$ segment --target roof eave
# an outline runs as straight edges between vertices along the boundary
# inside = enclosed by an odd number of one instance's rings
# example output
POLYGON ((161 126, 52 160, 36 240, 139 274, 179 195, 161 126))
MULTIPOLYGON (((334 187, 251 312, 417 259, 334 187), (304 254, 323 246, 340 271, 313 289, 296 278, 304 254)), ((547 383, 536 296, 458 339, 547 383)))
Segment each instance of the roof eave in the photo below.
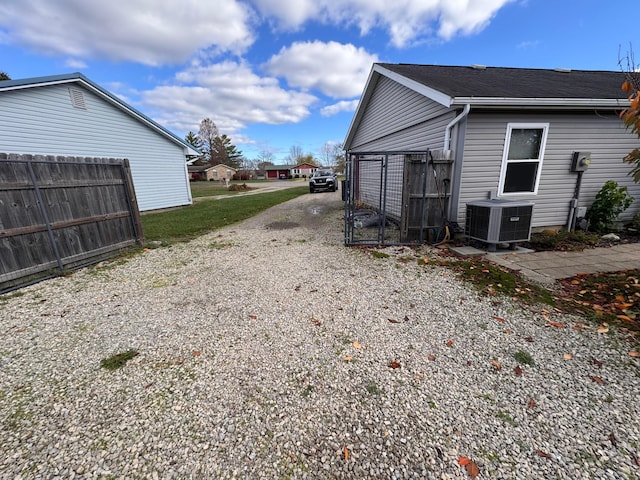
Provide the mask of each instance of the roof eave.
POLYGON ((542 109, 555 108, 564 109, 568 108, 575 109, 591 109, 596 108, 617 109, 629 107, 629 99, 598 99, 576 98, 519 98, 497 97, 456 97, 452 100, 451 107, 463 106, 468 104, 474 107, 505 108, 503 107, 536 108, 542 109))

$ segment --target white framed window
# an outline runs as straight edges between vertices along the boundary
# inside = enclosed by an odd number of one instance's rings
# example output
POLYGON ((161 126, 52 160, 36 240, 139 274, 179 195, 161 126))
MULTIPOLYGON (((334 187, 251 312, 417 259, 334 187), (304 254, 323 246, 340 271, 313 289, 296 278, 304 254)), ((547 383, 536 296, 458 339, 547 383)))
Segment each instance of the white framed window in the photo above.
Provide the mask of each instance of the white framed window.
POLYGON ((510 123, 507 127, 506 138, 501 169, 498 192, 500 196, 523 194, 537 194, 541 172, 549 124, 545 123, 510 123))

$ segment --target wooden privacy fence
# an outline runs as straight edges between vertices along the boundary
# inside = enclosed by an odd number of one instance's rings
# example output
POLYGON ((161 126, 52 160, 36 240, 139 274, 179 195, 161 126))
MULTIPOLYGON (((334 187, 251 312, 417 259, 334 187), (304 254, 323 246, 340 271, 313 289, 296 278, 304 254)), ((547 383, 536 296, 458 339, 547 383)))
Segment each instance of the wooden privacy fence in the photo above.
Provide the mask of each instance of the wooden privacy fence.
POLYGON ((128 160, 123 159, 6 154, 0 152, 0 292, 108 258, 123 249, 143 241, 142 229, 128 160))

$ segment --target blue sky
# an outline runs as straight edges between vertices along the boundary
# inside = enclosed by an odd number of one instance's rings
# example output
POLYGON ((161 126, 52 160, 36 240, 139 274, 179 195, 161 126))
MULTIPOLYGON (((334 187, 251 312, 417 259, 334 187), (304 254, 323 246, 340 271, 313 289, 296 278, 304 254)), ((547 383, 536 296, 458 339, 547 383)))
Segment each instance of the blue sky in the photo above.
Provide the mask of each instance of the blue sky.
POLYGON ((625 56, 632 44, 640 53, 640 34, 631 21, 638 7, 634 0, 204 0, 3 0, 0 4, 0 69, 15 79, 79 71, 183 138, 190 129, 197 133, 200 121, 208 116, 250 160, 270 151, 276 164, 284 162, 293 144, 321 159, 323 145, 340 143, 344 138, 373 62, 461 65, 482 64, 489 66, 618 70, 619 51, 625 56))

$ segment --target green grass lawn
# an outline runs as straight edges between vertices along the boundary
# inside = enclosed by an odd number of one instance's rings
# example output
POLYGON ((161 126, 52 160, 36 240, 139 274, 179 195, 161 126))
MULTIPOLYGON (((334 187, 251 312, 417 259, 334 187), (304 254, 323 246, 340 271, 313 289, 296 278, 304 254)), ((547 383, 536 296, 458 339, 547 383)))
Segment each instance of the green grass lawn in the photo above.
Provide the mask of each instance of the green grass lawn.
POLYGON ((220 182, 216 181, 201 181, 197 182, 193 181, 195 182, 190 182, 191 193, 193 198, 222 195, 239 193, 238 192, 228 191, 227 187, 220 182))
POLYGON ((144 234, 146 241, 160 241, 168 243, 190 240, 198 236, 216 229, 245 220, 273 206, 308 193, 307 185, 276 191, 252 195, 220 199, 204 200, 187 207, 161 212, 142 215, 142 222, 144 234))

